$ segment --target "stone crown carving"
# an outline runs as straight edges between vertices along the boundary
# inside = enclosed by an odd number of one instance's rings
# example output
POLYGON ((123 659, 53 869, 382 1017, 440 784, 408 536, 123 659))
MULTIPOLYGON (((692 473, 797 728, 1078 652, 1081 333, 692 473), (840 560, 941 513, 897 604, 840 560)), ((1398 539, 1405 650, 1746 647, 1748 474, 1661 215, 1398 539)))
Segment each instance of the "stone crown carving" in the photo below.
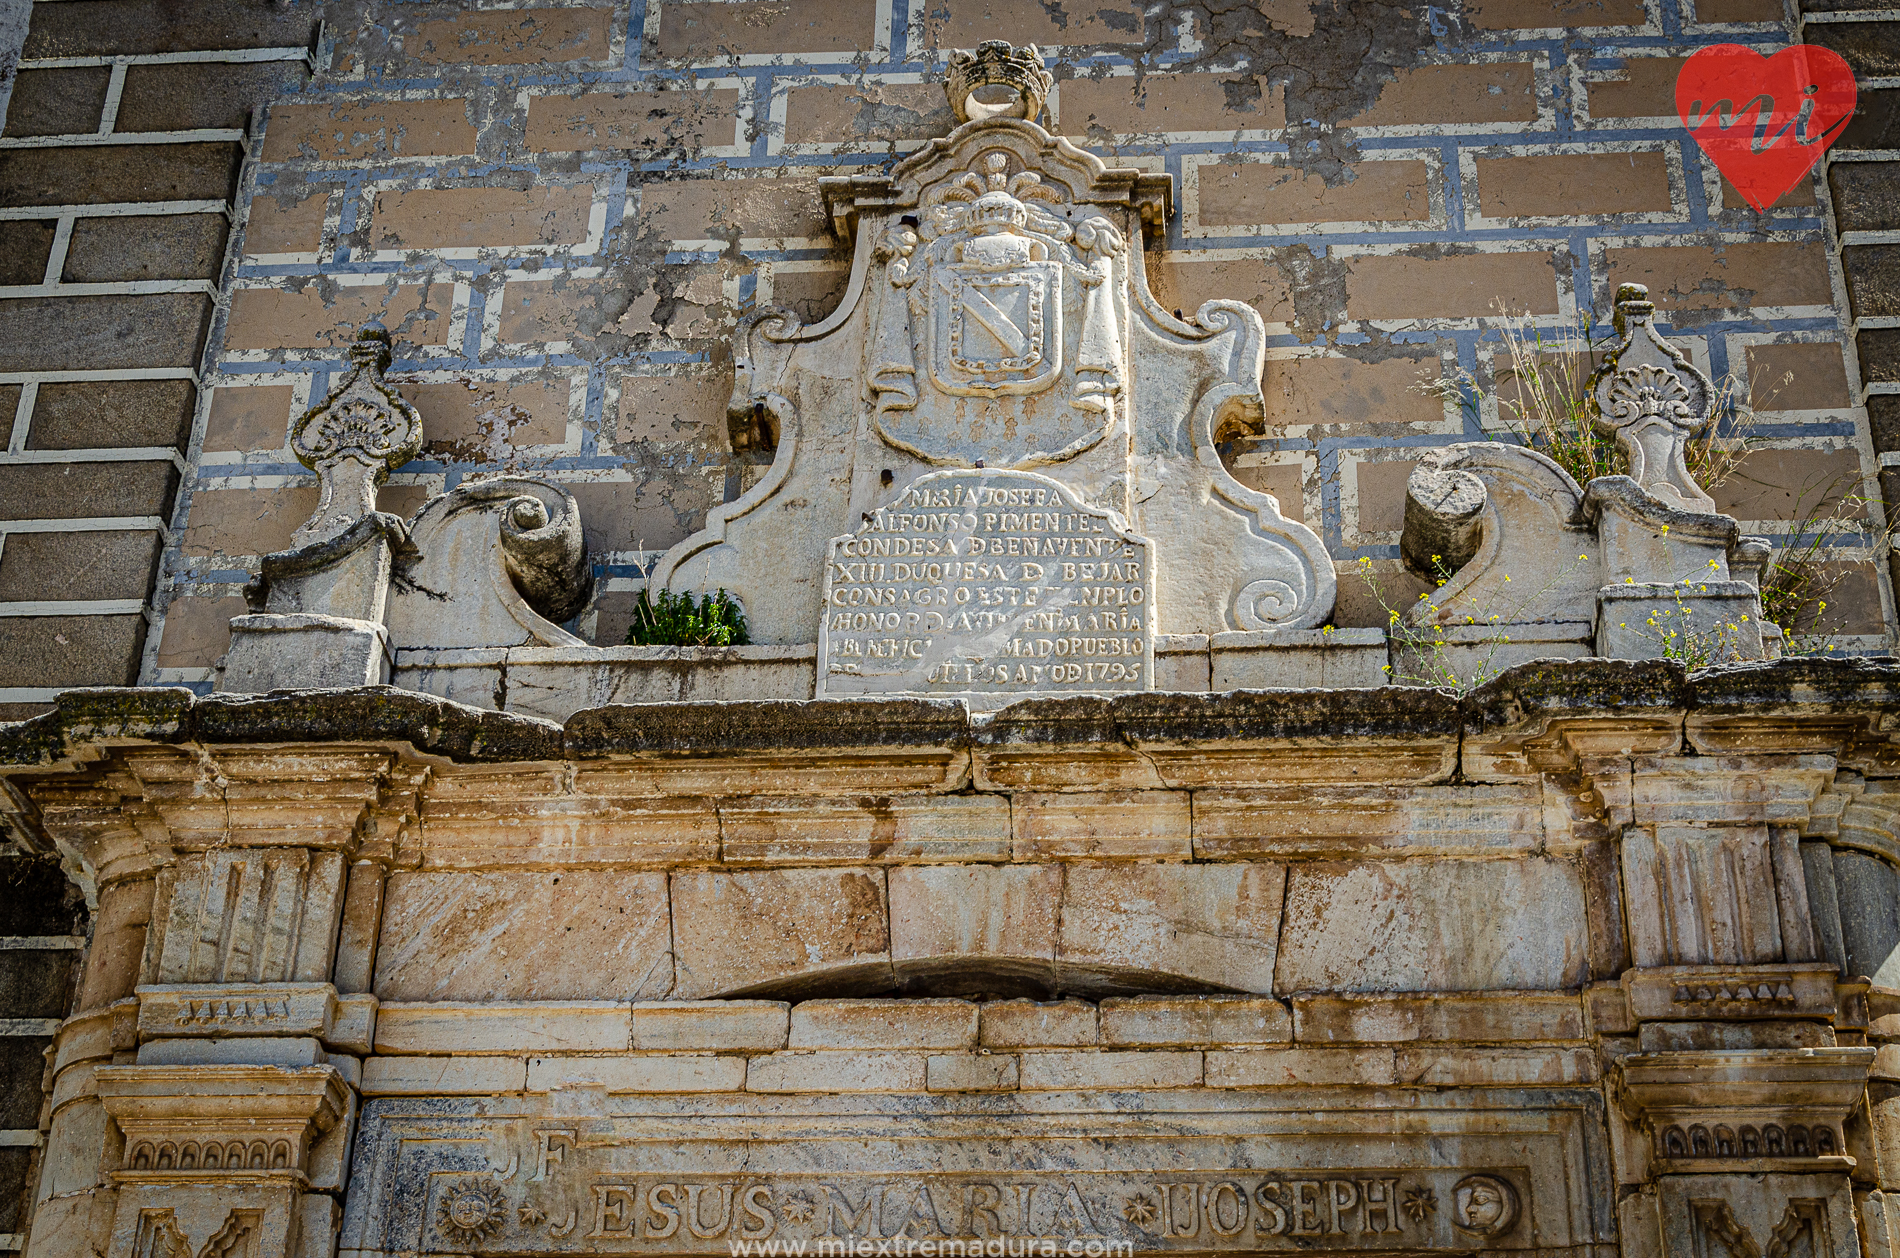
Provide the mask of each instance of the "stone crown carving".
POLYGON ((1596 371, 1589 386, 1598 431, 1615 439, 1629 465, 1629 475, 1640 487, 1671 506, 1695 512, 1714 512, 1714 502, 1693 480, 1686 464, 1686 445, 1710 427, 1713 391, 1710 381, 1682 352, 1654 329, 1655 308, 1644 285, 1625 284, 1616 293, 1614 322, 1622 341, 1596 371))
POLYGON ((950 55, 944 88, 958 123, 1002 117, 1015 117, 1035 121, 1055 83, 1035 45, 1014 48, 1004 40, 983 41, 974 52, 955 51, 950 55), (985 86, 1001 86, 1016 92, 1016 99, 988 103, 977 99, 975 94, 985 86))
POLYGON ((297 548, 341 533, 375 511, 375 493, 391 471, 413 459, 421 447, 422 425, 420 413, 382 378, 392 359, 389 332, 373 326, 362 331, 350 349, 351 371, 343 383, 293 425, 290 446, 300 461, 320 476, 320 502, 311 517, 292 535, 297 548))

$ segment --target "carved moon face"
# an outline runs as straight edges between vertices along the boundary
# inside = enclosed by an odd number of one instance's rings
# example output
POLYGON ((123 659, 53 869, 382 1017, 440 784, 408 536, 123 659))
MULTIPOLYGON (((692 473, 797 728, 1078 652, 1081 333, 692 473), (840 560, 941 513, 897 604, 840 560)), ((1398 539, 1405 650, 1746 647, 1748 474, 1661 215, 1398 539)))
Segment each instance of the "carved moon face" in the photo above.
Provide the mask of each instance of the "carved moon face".
POLYGON ((1516 1192, 1508 1182, 1492 1176, 1474 1175, 1460 1181, 1454 1189, 1454 1222, 1460 1229, 1488 1237, 1507 1231, 1516 1221, 1518 1206, 1516 1192))

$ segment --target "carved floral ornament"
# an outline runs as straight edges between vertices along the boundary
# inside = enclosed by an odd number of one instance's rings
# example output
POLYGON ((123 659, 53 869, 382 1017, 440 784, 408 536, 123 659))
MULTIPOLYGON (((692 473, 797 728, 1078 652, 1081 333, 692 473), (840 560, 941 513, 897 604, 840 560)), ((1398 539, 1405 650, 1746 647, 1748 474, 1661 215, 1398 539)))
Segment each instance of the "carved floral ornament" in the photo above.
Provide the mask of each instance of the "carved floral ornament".
POLYGON ((1683 352, 1666 340, 1654 328, 1655 308, 1644 285, 1621 285, 1616 295, 1615 327, 1624 339, 1596 371, 1591 386, 1597 430, 1615 440, 1629 465, 1629 476, 1642 488, 1673 507, 1712 514, 1716 504, 1693 480, 1686 464, 1686 444, 1706 431, 1712 420, 1713 385, 1683 352))
POLYGON ((295 532, 294 543, 300 547, 340 533, 360 519, 375 512, 375 493, 391 471, 407 463, 419 452, 423 433, 420 412, 382 378, 392 359, 388 332, 376 326, 364 330, 350 348, 351 371, 341 384, 293 425, 289 446, 303 464, 319 474, 321 499, 311 518, 295 532))

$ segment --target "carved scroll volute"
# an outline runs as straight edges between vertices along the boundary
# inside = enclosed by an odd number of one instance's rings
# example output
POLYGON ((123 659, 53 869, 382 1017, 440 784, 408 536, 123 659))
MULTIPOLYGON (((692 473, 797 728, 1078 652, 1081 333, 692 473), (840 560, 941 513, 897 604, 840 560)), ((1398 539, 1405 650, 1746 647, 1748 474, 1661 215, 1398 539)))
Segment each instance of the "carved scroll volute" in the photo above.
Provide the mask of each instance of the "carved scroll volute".
POLYGON ((390 336, 384 329, 366 328, 349 350, 353 369, 343 383, 293 425, 290 446, 300 461, 320 475, 320 499, 311 517, 293 533, 293 547, 300 548, 344 532, 350 525, 375 511, 376 492, 391 472, 417 455, 422 441, 422 418, 416 408, 385 383, 383 376, 391 360, 390 336))
POLYGON ((1626 284, 1617 290, 1615 324, 1623 339, 1594 374, 1590 389, 1598 432, 1614 438, 1628 462, 1630 476, 1643 489, 1669 505, 1688 511, 1714 513, 1715 502, 1694 482, 1686 464, 1686 445, 1710 426, 1713 392, 1709 379, 1680 351, 1653 328, 1654 307, 1644 285, 1626 284))

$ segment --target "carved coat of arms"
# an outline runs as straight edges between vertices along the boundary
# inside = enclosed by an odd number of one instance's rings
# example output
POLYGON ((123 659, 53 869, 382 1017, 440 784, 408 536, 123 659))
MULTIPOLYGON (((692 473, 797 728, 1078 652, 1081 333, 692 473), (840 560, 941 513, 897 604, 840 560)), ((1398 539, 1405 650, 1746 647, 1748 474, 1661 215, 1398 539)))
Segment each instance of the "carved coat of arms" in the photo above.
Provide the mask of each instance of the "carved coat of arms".
POLYGON ((1126 256, 1127 243, 1111 221, 1098 213, 1079 214, 1032 171, 1010 172, 1010 153, 1000 149, 979 156, 974 169, 936 190, 924 206, 888 229, 876 252, 886 278, 865 376, 879 436, 894 446, 935 464, 1028 467, 1072 457, 1102 440, 1113 424, 1123 376, 1122 310, 1115 263, 1126 256))
MULTIPOLYGON (((1021 694, 1152 687, 1151 636, 1308 629, 1326 620, 1337 584, 1325 543, 1272 497, 1237 481, 1222 461, 1222 443, 1259 427, 1267 406, 1260 389, 1266 334, 1260 315, 1241 302, 1215 299, 1180 317, 1163 308, 1146 283, 1143 234, 1166 232, 1173 190, 1168 175, 1111 166, 1036 123, 1054 81, 1034 49, 991 43, 951 57, 945 90, 961 125, 884 171, 825 177, 819 187, 837 233, 856 242, 851 281, 836 311, 808 327, 787 310, 760 310, 743 322, 734 345, 735 387, 728 410, 736 449, 773 451, 755 483, 660 560, 648 580, 673 591, 724 589, 742 602, 756 643, 820 645, 841 688, 867 678, 956 673, 964 686, 1021 694), (1009 100, 978 100, 980 88, 1008 89, 1009 100)), ((932 683, 888 693, 940 693, 932 683)))

